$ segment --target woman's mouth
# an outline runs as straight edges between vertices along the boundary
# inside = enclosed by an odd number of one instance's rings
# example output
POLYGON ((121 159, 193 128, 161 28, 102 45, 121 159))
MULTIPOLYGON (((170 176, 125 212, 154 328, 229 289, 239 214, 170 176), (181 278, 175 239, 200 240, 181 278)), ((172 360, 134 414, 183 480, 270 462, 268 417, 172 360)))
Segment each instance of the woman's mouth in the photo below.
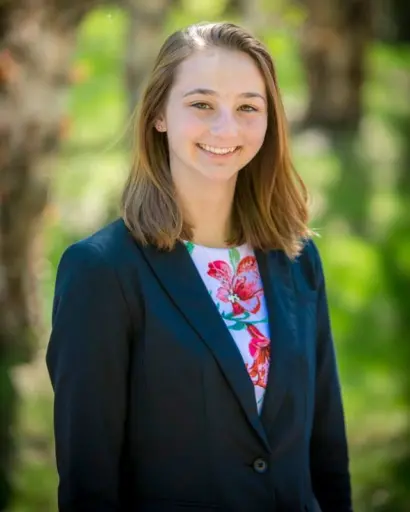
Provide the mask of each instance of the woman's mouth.
POLYGON ((229 156, 235 154, 240 148, 240 146, 226 147, 217 147, 198 143, 197 146, 209 155, 222 156, 229 156))

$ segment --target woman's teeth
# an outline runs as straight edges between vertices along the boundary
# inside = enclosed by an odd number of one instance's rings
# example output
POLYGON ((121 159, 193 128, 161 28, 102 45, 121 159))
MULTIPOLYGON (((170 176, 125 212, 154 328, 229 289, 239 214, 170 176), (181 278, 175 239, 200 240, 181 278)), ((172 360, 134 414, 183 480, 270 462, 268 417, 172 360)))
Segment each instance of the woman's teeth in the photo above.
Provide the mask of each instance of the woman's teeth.
POLYGON ((201 148, 209 152, 216 154, 224 155, 225 154, 232 153, 239 147, 223 148, 219 148, 202 144, 198 144, 201 148))

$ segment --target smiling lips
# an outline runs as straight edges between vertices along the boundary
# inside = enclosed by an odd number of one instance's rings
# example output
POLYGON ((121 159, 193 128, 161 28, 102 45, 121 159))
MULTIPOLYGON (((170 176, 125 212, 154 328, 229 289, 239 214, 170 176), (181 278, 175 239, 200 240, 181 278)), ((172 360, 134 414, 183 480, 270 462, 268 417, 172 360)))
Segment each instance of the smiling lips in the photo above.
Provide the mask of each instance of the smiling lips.
POLYGON ((204 150, 210 153, 218 155, 226 155, 234 153, 238 148, 239 150, 239 146, 232 147, 228 148, 220 148, 211 146, 204 144, 198 144, 199 147, 204 150))

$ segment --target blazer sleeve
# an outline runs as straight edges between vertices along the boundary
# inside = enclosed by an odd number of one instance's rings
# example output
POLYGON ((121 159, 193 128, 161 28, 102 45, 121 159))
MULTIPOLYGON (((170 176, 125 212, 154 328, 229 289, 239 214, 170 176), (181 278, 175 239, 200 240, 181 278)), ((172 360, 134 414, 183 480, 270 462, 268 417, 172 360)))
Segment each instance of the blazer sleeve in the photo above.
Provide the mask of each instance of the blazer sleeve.
POLYGON ((317 350, 316 373, 315 408, 313 427, 310 446, 311 475, 313 490, 321 508, 321 512, 352 512, 351 493, 347 441, 341 392, 336 361, 335 350, 331 330, 327 300, 325 280, 321 260, 317 249, 313 244, 318 290, 317 323, 317 350))
POLYGON ((54 392, 54 430, 57 467, 59 475, 58 504, 60 512, 110 512, 119 511, 119 476, 126 408, 126 400, 130 315, 114 268, 104 261, 99 249, 88 241, 82 241, 69 247, 63 255, 58 267, 52 316, 52 329, 46 356, 46 361, 54 392))

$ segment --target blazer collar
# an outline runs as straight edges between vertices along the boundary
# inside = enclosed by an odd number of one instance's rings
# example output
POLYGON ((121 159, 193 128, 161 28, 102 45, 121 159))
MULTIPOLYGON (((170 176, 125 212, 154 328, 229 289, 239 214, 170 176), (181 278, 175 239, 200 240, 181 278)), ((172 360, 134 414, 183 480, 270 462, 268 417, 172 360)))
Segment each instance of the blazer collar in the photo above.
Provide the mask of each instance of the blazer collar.
POLYGON ((253 385, 245 367, 242 357, 237 347, 195 267, 188 252, 182 243, 177 243, 175 249, 169 252, 161 251, 150 245, 141 248, 145 258, 171 299, 185 318, 212 352, 242 408, 249 422, 261 439, 267 450, 271 450, 267 436, 284 396, 289 375, 287 371, 290 350, 295 342, 295 322, 293 308, 293 300, 290 271, 280 253, 276 251, 266 254, 256 250, 256 255, 264 287, 270 325, 271 349, 271 362, 261 418, 258 413, 253 385))

